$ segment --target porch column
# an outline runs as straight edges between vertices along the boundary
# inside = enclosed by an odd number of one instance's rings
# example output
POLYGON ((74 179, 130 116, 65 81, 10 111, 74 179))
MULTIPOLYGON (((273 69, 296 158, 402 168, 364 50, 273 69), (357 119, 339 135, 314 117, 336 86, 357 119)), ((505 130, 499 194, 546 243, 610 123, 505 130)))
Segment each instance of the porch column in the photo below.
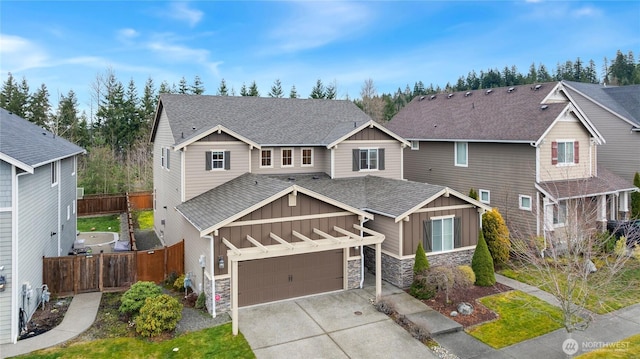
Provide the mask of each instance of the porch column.
POLYGON ((606 214, 606 195, 600 195, 598 198, 598 219, 602 224, 601 231, 606 231, 606 223, 607 219, 606 214))
POLYGON ((230 259, 231 263, 231 296, 232 304, 231 302, 232 310, 232 332, 234 336, 238 334, 238 261, 230 259))
POLYGON ((376 271, 375 269, 376 277, 376 301, 380 299, 382 294, 381 281, 382 274, 381 267, 381 243, 377 243, 375 246, 376 256, 376 271))

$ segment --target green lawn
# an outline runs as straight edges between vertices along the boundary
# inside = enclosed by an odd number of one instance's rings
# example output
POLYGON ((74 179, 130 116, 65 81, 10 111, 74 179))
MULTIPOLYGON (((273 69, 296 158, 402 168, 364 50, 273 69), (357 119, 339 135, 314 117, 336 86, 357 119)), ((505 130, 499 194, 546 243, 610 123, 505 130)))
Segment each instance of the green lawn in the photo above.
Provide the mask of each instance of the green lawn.
POLYGON ((88 232, 92 231, 105 232, 120 232, 120 218, 118 214, 113 214, 109 215, 90 217, 77 217, 77 230, 80 232, 88 232))
POLYGON ((158 342, 153 342, 136 338, 124 338, 102 339, 89 342, 76 342, 64 348, 43 349, 19 358, 101 358, 105 359, 138 358, 144 359, 151 358, 256 358, 242 334, 232 336, 231 323, 219 326, 185 334, 170 340, 158 342))
POLYGON ((594 359, 598 358, 619 359, 631 359, 640 357, 640 334, 638 334, 624 339, 606 348, 601 348, 585 354, 578 356, 577 359, 594 359))
MULTIPOLYGON (((599 272, 593 273, 590 277, 589 282, 595 284, 586 299, 585 307, 589 310, 598 314, 602 314, 622 308, 633 304, 640 303, 640 261, 632 258, 626 262, 625 267, 620 270, 617 274, 615 280, 611 281, 606 287, 595 285, 601 282, 602 277, 607 273, 599 272)), ((543 283, 541 279, 532 268, 525 266, 522 266, 513 268, 500 270, 500 274, 537 287, 551 293, 550 283, 543 283)), ((564 275, 557 275, 558 280, 562 286, 566 286, 566 281, 562 281, 564 275)))
POLYGON ((498 314, 499 318, 494 321, 476 326, 467 330, 469 334, 496 349, 501 348, 562 328, 562 313, 559 309, 535 297, 520 291, 511 291, 481 298, 479 301, 484 305, 498 314))
POLYGON ((141 211, 137 212, 137 220, 139 225, 139 229, 142 230, 146 230, 153 229, 153 210, 143 210, 145 211, 141 211))

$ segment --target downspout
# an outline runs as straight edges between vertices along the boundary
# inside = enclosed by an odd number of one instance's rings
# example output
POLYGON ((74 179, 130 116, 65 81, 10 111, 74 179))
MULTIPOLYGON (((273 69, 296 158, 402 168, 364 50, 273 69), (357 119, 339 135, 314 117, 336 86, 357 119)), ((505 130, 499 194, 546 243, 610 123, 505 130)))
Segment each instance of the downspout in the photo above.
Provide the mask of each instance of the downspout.
POLYGON ((57 208, 58 208, 57 212, 58 216, 57 225, 57 256, 61 256, 61 235, 62 237, 61 228, 61 214, 62 210, 61 203, 61 192, 62 183, 60 174, 62 169, 62 162, 57 160, 56 165, 57 168, 56 173, 58 185, 57 183, 57 197, 58 203, 57 208))
POLYGON ((19 206, 19 197, 18 193, 19 187, 19 177, 29 173, 25 172, 15 174, 16 170, 16 166, 12 166, 12 171, 15 175, 15 187, 13 188, 14 204, 15 211, 12 215, 13 228, 14 232, 13 238, 16 242, 12 244, 12 273, 11 278, 12 282, 11 286, 16 295, 12 295, 11 310, 11 328, 10 332, 11 338, 13 344, 17 343, 18 335, 17 329, 18 325, 18 317, 19 313, 18 306, 18 294, 22 291, 16 291, 15 288, 20 288, 16 286, 19 278, 18 253, 18 248, 19 224, 18 220, 19 206))
POLYGON ((202 237, 210 240, 210 256, 211 280, 211 284, 212 288, 211 289, 212 317, 215 318, 216 316, 215 293, 215 276, 214 271, 215 273, 214 260, 214 237, 211 235, 206 235, 202 237))
MULTIPOLYGON (((364 252, 363 247, 364 246, 360 245, 361 269, 361 278, 359 288, 362 289, 364 284, 365 275, 364 270, 364 252)), ((371 219, 367 218, 362 218, 360 226, 364 228, 364 223, 368 222, 371 219)), ((364 234, 363 230, 360 230, 360 236, 363 238, 364 234)))

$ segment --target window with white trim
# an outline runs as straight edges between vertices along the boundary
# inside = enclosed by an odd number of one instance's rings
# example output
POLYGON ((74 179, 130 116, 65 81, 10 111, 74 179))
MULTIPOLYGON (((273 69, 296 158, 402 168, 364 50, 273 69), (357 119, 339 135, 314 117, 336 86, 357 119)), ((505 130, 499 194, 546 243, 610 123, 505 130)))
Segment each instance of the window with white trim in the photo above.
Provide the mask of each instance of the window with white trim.
POLYGON ((281 167, 294 167, 293 150, 292 148, 283 148, 281 151, 281 167))
POLYGON ((462 247, 462 237, 461 222, 459 217, 457 218, 453 215, 447 215, 445 216, 431 217, 430 220, 424 221, 423 236, 424 247, 426 252, 437 252, 446 251, 462 247))
POLYGON ((468 166, 468 143, 466 142, 455 142, 454 147, 455 166, 459 166, 466 167, 468 166))
POLYGON ((212 155, 211 166, 212 169, 223 169, 224 167, 224 151, 212 151, 212 155))
POLYGON ((532 209, 532 197, 530 196, 523 195, 519 195, 519 208, 523 210, 527 210, 531 211, 532 209))
POLYGON ((565 224, 567 216, 567 205, 566 201, 562 200, 564 201, 559 201, 559 203, 553 206, 553 222, 554 226, 562 226, 565 224))
POLYGON ((161 147, 161 168, 165 168, 165 147, 161 147))
POLYGON ((260 153, 261 153, 260 166, 261 168, 272 167, 273 167, 272 156, 273 152, 272 149, 262 149, 260 153))
POLYGON ((218 150, 208 151, 204 154, 206 155, 205 162, 205 168, 207 171, 218 170, 230 170, 230 151, 218 150))
POLYGON ((489 204, 490 202, 490 191, 488 190, 479 189, 478 193, 479 195, 479 201, 483 203, 489 204))
POLYGON ((309 167, 313 166, 313 149, 311 148, 302 148, 301 153, 302 153, 301 160, 301 166, 305 167, 309 167))
POLYGON ((383 170, 385 169, 385 153, 384 148, 362 148, 358 149, 353 149, 353 171, 360 171, 383 170))
POLYGON ((579 163, 579 141, 569 140, 560 140, 556 141, 553 141, 551 145, 552 155, 552 165, 571 165, 579 163))
POLYGON ((57 185, 58 181, 58 163, 59 162, 55 161, 51 163, 51 185, 53 186, 57 185))
POLYGON ((166 152, 165 159, 166 169, 169 170, 170 168, 170 148, 168 147, 165 148, 166 152))
POLYGON ((412 139, 411 144, 411 150, 419 150, 419 141, 413 141, 412 139))

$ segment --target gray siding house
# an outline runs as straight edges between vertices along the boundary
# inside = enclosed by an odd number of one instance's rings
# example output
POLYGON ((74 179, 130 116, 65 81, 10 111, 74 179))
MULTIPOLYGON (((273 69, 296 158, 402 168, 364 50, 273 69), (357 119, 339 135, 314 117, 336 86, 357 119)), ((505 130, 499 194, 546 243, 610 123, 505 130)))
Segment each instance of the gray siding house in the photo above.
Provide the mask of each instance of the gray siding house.
POLYGON ((83 149, 5 110, 0 108, 0 275, 6 279, 5 291, 0 291, 0 343, 15 343, 20 333, 19 321, 21 317, 27 322, 35 310, 41 297, 43 285, 42 278, 42 258, 67 255, 76 239, 76 189, 77 185, 76 160, 78 155, 85 153, 83 149))
POLYGON ((622 86, 621 87, 563 81, 567 94, 576 105, 579 111, 595 125, 606 141, 598 150, 598 162, 599 166, 605 167, 617 175, 632 182, 635 173, 640 171, 640 85, 622 86))
POLYGON ((185 270, 192 280, 194 291, 207 293, 207 307, 211 314, 232 311, 233 331, 237 333, 238 307, 331 291, 351 289, 362 286, 365 266, 375 272, 378 296, 382 278, 403 287, 411 283, 416 244, 422 241, 443 261, 467 262, 475 248, 481 213, 491 208, 445 186, 403 180, 404 148, 410 143, 373 121, 350 101, 240 97, 175 95, 163 94, 160 98, 151 138, 154 148, 154 227, 160 238, 168 245, 185 240, 185 270))
POLYGON ((521 237, 539 236, 561 238, 580 220, 602 223, 608 219, 625 218, 629 210, 628 194, 635 189, 630 181, 617 176, 598 164, 598 148, 606 141, 599 130, 571 99, 563 83, 547 83, 417 97, 404 108, 388 123, 387 128, 411 141, 411 146, 405 150, 404 178, 415 181, 446 185, 462 193, 469 193, 471 187, 478 191, 480 201, 500 210, 512 234, 521 237))

